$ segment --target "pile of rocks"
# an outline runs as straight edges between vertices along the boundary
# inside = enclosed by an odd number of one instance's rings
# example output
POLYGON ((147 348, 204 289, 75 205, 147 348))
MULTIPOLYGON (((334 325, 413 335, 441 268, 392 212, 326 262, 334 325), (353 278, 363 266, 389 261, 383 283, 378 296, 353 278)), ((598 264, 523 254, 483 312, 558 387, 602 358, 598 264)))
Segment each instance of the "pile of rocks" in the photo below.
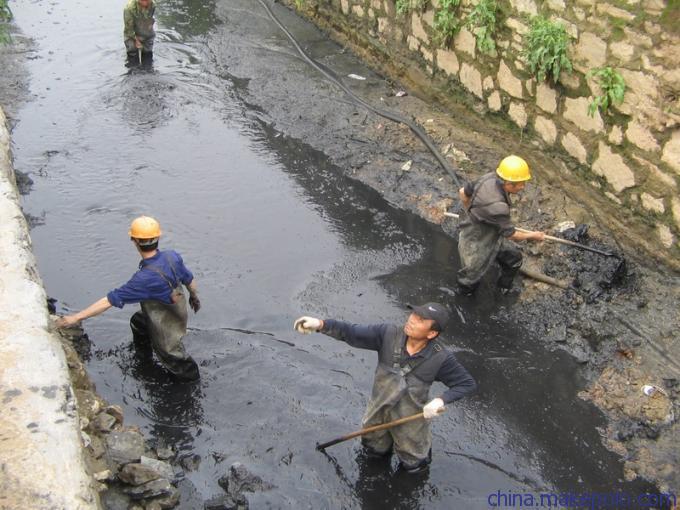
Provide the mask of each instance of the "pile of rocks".
POLYGON ((108 510, 156 510, 173 508, 179 504, 180 492, 175 486, 182 474, 181 469, 176 470, 169 462, 174 456, 172 449, 164 447, 149 448, 138 428, 124 425, 123 409, 116 405, 109 405, 97 394, 73 345, 82 340, 83 332, 79 327, 59 332, 69 368, 76 397, 83 443, 86 454, 86 464, 93 477, 104 508, 108 510))

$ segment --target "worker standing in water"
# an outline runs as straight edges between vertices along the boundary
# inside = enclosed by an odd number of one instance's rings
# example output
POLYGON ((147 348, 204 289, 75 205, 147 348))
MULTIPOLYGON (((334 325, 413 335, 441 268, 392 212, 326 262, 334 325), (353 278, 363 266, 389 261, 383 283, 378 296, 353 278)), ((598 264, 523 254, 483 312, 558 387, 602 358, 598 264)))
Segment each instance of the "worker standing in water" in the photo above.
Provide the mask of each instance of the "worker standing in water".
POLYGON ((510 194, 516 194, 523 190, 527 181, 531 178, 529 167, 525 160, 515 155, 510 155, 501 161, 495 172, 489 172, 473 183, 469 183, 459 190, 459 195, 469 218, 461 224, 458 248, 461 264, 458 274, 459 291, 463 294, 469 295, 473 293, 482 278, 495 260, 499 265, 501 270, 497 285, 505 293, 512 288, 513 281, 522 264, 522 253, 512 241, 543 241, 546 233, 539 231, 519 232, 513 225, 510 215, 510 194))
POLYGON ((156 6, 153 0, 129 0, 124 9, 124 41, 129 60, 133 62, 144 59, 150 61, 153 55, 153 47, 155 36, 154 24, 155 20, 154 16, 156 6))
POLYGON ((199 380, 199 371, 196 362, 186 353, 183 341, 187 327, 187 302, 181 285, 185 285, 189 293, 189 305, 195 313, 199 311, 201 305, 193 275, 185 265, 180 255, 172 250, 159 251, 158 247, 161 231, 159 223, 152 217, 142 216, 135 219, 130 226, 129 235, 141 258, 138 270, 127 283, 111 292, 82 311, 75 314, 65 316, 57 320, 57 327, 67 327, 75 325, 83 320, 101 314, 113 306, 121 309, 125 304, 140 303, 141 309, 132 316, 130 323, 135 344, 140 348, 145 349, 151 347, 165 368, 179 380, 199 380))
POLYGON ((394 450, 400 460, 400 469, 408 473, 416 473, 426 470, 431 461, 432 438, 429 421, 443 411, 445 405, 453 402, 472 392, 476 386, 475 382, 463 366, 459 364, 451 350, 439 341, 438 337, 449 321, 449 311, 440 303, 428 303, 421 306, 407 306, 412 311, 403 327, 390 324, 358 325, 331 319, 320 319, 304 316, 295 321, 294 328, 301 333, 319 332, 345 342, 353 347, 378 351, 378 360, 372 394, 361 427, 368 427, 388 422, 420 412, 424 413, 425 420, 416 420, 387 430, 366 434, 361 438, 367 454, 372 457, 388 458, 394 450), (429 391, 433 381, 440 381, 448 387, 447 391, 433 399, 429 400, 429 391))

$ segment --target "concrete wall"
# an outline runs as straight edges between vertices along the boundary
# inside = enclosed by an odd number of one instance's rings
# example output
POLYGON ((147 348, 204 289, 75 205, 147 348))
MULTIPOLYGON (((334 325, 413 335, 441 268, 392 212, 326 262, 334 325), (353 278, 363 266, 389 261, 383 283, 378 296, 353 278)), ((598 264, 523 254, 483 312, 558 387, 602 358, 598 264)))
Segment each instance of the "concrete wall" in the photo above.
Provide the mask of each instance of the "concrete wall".
MULTIPOLYGON (((394 62, 396 68, 415 64, 428 72, 434 82, 444 80, 466 91, 484 115, 494 113, 505 116, 520 129, 539 140, 547 149, 565 155, 576 175, 621 207, 636 212, 639 219, 649 225, 649 238, 667 257, 680 258, 680 199, 677 194, 680 181, 680 71, 678 67, 679 35, 667 29, 667 2, 660 0, 551 0, 498 0, 496 55, 490 56, 479 51, 474 33, 464 27, 450 43, 438 43, 434 26, 439 0, 424 0, 424 8, 397 15, 394 0, 302 0, 297 4, 304 13, 324 20, 352 40, 365 41, 394 62), (557 84, 537 81, 522 58, 523 37, 528 31, 531 17, 538 14, 563 23, 571 39, 569 51, 575 70, 570 74, 562 74, 557 84), (600 93, 597 83, 586 75, 590 69, 609 65, 621 73, 627 84, 626 100, 606 114, 587 115, 587 108, 594 95, 600 93)), ((477 0, 462 0, 456 15, 463 21, 477 0)))
POLYGON ((36 266, 26 222, 21 210, 10 157, 10 140, 4 112, 0 109, 0 238, 0 398, 3 402, 0 417, 0 509, 80 510, 101 508, 84 465, 79 424, 64 354, 59 342, 49 331, 46 297, 36 266))

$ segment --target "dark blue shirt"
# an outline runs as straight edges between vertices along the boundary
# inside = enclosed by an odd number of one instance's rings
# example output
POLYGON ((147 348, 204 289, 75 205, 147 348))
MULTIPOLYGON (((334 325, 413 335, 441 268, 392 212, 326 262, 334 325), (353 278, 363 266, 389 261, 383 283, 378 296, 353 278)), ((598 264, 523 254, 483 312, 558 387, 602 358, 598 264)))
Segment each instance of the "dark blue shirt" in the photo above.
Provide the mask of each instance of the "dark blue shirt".
POLYGON ((172 304, 172 290, 181 284, 189 285, 193 280, 193 275, 185 266, 181 256, 173 250, 160 251, 152 257, 141 261, 139 265, 139 269, 126 284, 108 293, 107 298, 111 305, 120 308, 127 304, 136 303, 147 300, 157 300, 167 304, 172 304), (161 272, 163 276, 157 272, 161 272))
MULTIPOLYGON (((385 336, 390 325, 386 324, 366 325, 358 325, 336 320, 329 319, 324 321, 324 326, 321 332, 345 342, 353 347, 377 351, 381 350, 385 336)), ((476 390, 476 384, 473 378, 457 360, 453 352, 447 349, 447 356, 433 379, 443 383, 449 388, 441 397, 446 405, 457 400, 476 390)), ((402 354, 402 360, 407 361, 415 360, 419 358, 427 358, 433 355, 433 343, 429 341, 425 348, 412 356, 407 352, 405 344, 402 354)))

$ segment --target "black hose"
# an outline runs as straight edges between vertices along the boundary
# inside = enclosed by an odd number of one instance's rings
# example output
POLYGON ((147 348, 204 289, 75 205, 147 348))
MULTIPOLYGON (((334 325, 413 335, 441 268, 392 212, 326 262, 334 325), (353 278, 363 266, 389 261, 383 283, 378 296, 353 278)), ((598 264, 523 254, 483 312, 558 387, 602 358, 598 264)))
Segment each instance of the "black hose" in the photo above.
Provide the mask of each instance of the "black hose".
POLYGON ((444 171, 451 175, 458 188, 462 185, 455 171, 441 154, 432 141, 419 125, 412 120, 401 116, 393 112, 375 107, 358 96, 340 80, 334 72, 322 64, 317 62, 305 52, 295 38, 290 32, 279 20, 274 14, 268 4, 263 0, 258 0, 274 23, 285 33, 302 57, 313 67, 329 80, 336 84, 339 87, 356 103, 378 115, 389 120, 408 126, 415 135, 421 140, 436 159, 444 171))

